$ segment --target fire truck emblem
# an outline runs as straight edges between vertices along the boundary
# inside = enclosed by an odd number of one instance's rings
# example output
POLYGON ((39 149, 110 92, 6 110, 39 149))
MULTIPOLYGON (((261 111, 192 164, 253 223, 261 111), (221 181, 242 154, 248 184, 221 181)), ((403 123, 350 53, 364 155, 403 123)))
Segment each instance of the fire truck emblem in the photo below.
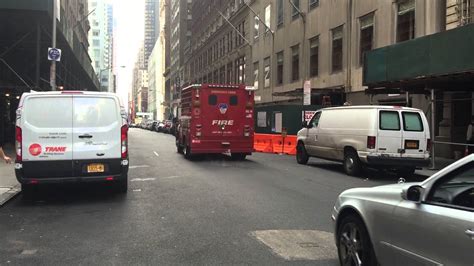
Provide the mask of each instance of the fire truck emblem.
POLYGON ((226 103, 222 103, 218 105, 218 107, 220 111, 221 114, 225 114, 227 112, 228 106, 226 103))

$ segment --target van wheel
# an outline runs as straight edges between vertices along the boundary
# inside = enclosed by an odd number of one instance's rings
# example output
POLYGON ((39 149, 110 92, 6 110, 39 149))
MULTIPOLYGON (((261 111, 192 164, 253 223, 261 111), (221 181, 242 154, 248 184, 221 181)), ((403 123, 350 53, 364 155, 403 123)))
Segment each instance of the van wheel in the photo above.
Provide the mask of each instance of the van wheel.
POLYGON ((180 142, 176 141, 177 152, 181 154, 183 153, 183 147, 178 143, 180 142))
POLYGON ((232 153, 231 156, 232 160, 236 160, 241 161, 245 160, 246 156, 246 154, 242 153, 232 153))
POLYGON ((191 149, 189 145, 185 144, 185 148, 183 152, 184 153, 184 157, 189 160, 193 157, 192 156, 191 149))
POLYGON ((396 173, 401 177, 412 177, 414 174, 416 170, 416 168, 414 167, 405 167, 403 168, 397 169, 396 173))
POLYGON ((128 189, 128 177, 124 177, 126 178, 124 180, 120 180, 116 182, 115 187, 116 192, 120 193, 122 194, 127 193, 128 189))
POLYGON ((297 147, 297 151, 296 155, 297 163, 300 164, 307 164, 309 157, 303 143, 298 143, 297 147))
POLYGON ((362 166, 362 165, 358 156, 356 152, 352 150, 350 150, 345 153, 343 165, 344 165, 344 170, 346 174, 352 176, 356 176, 361 172, 362 166))

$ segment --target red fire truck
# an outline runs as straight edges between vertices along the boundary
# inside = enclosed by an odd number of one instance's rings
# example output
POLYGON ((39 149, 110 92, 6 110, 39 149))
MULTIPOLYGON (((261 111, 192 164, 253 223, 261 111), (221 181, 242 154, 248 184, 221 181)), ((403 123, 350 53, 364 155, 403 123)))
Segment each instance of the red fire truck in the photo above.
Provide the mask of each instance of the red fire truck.
POLYGON ((187 159, 196 154, 230 153, 233 159, 238 160, 244 160, 247 155, 251 155, 253 151, 254 131, 254 88, 241 85, 198 84, 187 87, 182 90, 181 104, 180 103, 181 113, 176 138, 177 151, 184 154, 187 159))

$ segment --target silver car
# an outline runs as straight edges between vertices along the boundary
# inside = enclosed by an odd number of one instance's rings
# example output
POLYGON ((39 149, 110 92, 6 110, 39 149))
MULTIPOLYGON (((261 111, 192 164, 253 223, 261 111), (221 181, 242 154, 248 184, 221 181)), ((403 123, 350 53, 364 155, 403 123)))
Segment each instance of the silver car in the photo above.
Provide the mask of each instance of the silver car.
POLYGON ((341 265, 474 265, 474 154, 458 161, 445 168, 423 182, 419 183, 404 183, 368 188, 357 188, 344 191, 338 198, 334 208, 332 217, 335 222, 335 239, 341 265))

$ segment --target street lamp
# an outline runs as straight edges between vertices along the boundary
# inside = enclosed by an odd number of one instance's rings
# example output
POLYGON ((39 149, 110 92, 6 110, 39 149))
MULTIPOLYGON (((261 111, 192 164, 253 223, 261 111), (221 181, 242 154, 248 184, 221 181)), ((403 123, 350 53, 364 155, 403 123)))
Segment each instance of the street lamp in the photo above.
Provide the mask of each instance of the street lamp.
MULTIPOLYGON (((102 72, 105 71, 110 70, 116 68, 114 67, 108 67, 104 69, 102 69, 100 70, 98 75, 99 81, 99 86, 100 88, 98 89, 102 89, 102 72)), ((127 67, 123 65, 121 66, 117 66, 120 68, 125 68, 127 67)))

